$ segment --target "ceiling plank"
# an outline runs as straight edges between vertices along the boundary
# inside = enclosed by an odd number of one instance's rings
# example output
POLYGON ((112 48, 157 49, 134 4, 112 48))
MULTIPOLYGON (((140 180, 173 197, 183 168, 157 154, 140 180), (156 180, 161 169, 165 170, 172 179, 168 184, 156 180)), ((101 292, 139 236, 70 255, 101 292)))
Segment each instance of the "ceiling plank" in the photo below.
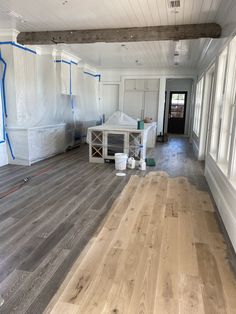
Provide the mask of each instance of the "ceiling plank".
POLYGON ((64 44, 74 44, 102 42, 131 42, 152 41, 175 40, 195 39, 202 38, 219 38, 221 34, 221 26, 215 23, 208 23, 204 24, 197 24, 158 26, 145 27, 123 28, 100 29, 55 31, 31 32, 22 32, 18 35, 17 40, 20 44, 37 45, 66 43, 64 44))

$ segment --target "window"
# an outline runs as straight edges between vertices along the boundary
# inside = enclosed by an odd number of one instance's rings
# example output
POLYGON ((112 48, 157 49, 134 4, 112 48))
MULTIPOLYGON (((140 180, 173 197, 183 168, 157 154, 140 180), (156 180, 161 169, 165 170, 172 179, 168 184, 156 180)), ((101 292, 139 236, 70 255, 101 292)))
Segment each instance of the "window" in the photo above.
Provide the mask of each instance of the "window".
POLYGON ((194 113, 194 117, 193 130, 197 137, 199 137, 200 129, 201 113, 202 109, 203 91, 204 79, 202 76, 202 79, 197 83, 196 92, 195 108, 194 113))
POLYGON ((210 154, 216 162, 219 167, 228 179, 236 186, 236 38, 234 38, 225 50, 219 55, 215 95, 213 113, 213 118, 211 132, 210 154))
POLYGON ((171 102, 170 113, 172 118, 184 118, 185 112, 185 101, 186 93, 172 93, 171 96, 171 102))
POLYGON ((236 67, 236 56, 235 47, 236 49, 235 41, 232 41, 229 47, 228 59, 226 72, 224 93, 223 97, 221 115, 221 124, 219 140, 218 156, 217 160, 221 168, 227 176, 229 170, 229 166, 230 156, 232 155, 231 148, 232 144, 231 144, 233 128, 233 119, 235 108, 235 101, 236 67))
POLYGON ((234 131, 233 144, 231 147, 232 147, 232 155, 229 157, 233 158, 231 160, 231 167, 229 177, 231 180, 234 186, 236 186, 236 136, 235 132, 236 126, 235 127, 236 121, 236 116, 235 114, 234 121, 234 131))
POLYGON ((221 116, 223 100, 224 89, 225 85, 226 67, 227 62, 228 46, 221 54, 219 57, 217 75, 216 85, 216 89, 214 105, 213 114, 212 131, 211 135, 210 152, 211 156, 217 161, 219 142, 220 136, 221 120, 221 116))

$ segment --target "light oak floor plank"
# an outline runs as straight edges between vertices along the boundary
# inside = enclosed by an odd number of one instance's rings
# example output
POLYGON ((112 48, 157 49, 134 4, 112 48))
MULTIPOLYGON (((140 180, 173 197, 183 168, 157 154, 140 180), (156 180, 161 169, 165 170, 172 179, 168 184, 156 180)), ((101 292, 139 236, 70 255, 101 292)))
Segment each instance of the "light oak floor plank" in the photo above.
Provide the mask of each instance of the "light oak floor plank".
POLYGON ((75 270, 67 282, 63 292, 57 295, 56 303, 51 312, 46 312, 52 314, 62 303, 66 313, 98 313, 107 314, 111 313, 134 314, 176 314, 230 314, 235 312, 236 284, 233 272, 230 268, 226 258, 227 248, 225 244, 216 246, 214 241, 221 236, 214 213, 212 212, 213 204, 205 204, 212 201, 204 193, 205 207, 200 206, 202 193, 190 182, 186 178, 180 177, 172 178, 162 172, 150 172, 144 177, 132 177, 115 203, 110 213, 83 257, 79 261, 75 270), (130 191, 134 188, 134 184, 138 185, 130 201, 130 191), (198 223, 205 225, 198 230, 198 223))
POLYGON ((161 313, 204 313, 213 308, 208 298, 218 298, 218 313, 235 314, 235 280, 228 261, 229 246, 218 225, 218 220, 209 190, 203 174, 203 164, 196 160, 187 139, 174 137, 165 144, 158 144, 148 155, 156 160, 156 167, 147 168, 146 172, 127 170, 125 179, 116 177, 113 164, 92 164, 88 162, 88 146, 84 145, 77 149, 40 162, 29 167, 11 165, 0 167, 0 291, 6 302, 0 310, 2 314, 16 313, 41 314, 48 305, 47 314, 52 310, 67 313, 80 312, 82 306, 85 311, 109 313, 161 313), (204 263, 214 265, 214 273, 204 274, 204 263), (90 294, 94 295, 94 303, 89 298, 90 294), (62 230, 58 229, 60 225, 66 227, 62 230), (27 176, 29 181, 22 183, 27 176), (100 283, 103 288, 99 292, 100 283))

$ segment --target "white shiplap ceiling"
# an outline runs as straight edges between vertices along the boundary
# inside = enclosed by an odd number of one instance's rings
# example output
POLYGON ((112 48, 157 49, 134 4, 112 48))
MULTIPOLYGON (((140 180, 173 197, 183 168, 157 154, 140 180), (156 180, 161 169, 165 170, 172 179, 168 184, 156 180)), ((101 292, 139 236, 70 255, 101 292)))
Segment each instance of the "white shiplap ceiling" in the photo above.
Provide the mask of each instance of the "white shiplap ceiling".
POLYGON ((15 27, 21 31, 38 31, 57 30, 80 29, 105 28, 149 26, 158 25, 167 25, 210 22, 219 21, 221 14, 221 10, 228 6, 236 0, 181 0, 181 6, 177 14, 173 13, 174 9, 168 8, 168 0, 98 0, 39 0, 35 1, 29 0, 1 0, 0 5, 0 27, 3 28, 15 27), (20 15, 18 19, 8 15, 12 11, 20 15))
MULTIPOLYGON (((216 22, 220 23, 223 28, 232 28, 236 20, 236 0, 181 0, 181 6, 175 14, 173 9, 169 8, 167 0, 71 0, 39 0, 35 1, 29 0, 0 0, 0 28, 15 28, 21 31, 36 31, 104 28, 127 27, 137 27, 159 25, 189 24, 193 23, 216 22)), ((139 66, 148 67, 163 67, 172 66, 177 62, 181 66, 194 67, 200 57, 202 51, 208 43, 209 39, 194 41, 187 41, 181 42, 180 55, 174 59, 175 43, 171 42, 152 42, 126 43, 124 47, 119 44, 108 44, 102 43, 94 44, 72 45, 70 47, 72 51, 86 62, 94 66, 115 67, 135 67, 139 66)))
POLYGON ((165 67, 165 68, 174 66, 177 63, 182 66, 187 67, 195 67, 196 64, 199 58, 199 54, 203 49, 206 40, 200 39, 202 40, 191 40, 178 42, 182 45, 180 47, 176 47, 176 43, 172 41, 146 42, 115 43, 109 44, 105 43, 69 45, 69 47, 73 53, 77 55, 91 65, 98 67, 133 68, 143 67, 156 68, 165 67), (179 56, 174 57, 174 53, 178 48, 179 56))

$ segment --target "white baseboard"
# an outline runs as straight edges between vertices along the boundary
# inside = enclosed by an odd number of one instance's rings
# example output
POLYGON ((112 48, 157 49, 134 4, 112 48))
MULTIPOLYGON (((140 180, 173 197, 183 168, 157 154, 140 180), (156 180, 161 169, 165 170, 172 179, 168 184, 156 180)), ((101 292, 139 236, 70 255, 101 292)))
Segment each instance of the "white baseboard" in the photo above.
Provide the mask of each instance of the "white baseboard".
POLYGON ((195 140, 196 139, 192 139, 192 145, 194 154, 198 160, 199 151, 198 146, 195 140))

